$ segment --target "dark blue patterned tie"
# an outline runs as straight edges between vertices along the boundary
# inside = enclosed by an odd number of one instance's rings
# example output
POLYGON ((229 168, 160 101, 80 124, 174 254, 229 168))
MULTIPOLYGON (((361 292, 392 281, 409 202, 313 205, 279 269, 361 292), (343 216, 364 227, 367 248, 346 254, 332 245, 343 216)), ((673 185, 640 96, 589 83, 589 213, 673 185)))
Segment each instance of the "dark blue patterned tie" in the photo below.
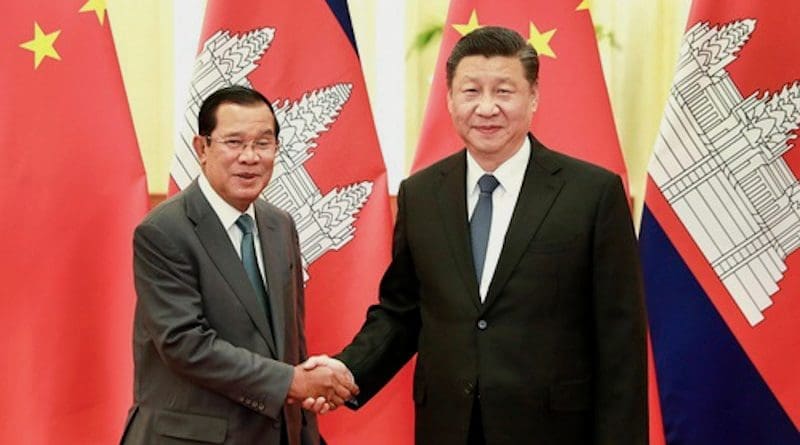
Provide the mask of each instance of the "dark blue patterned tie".
POLYGON ((499 184, 498 180, 493 176, 485 173, 479 180, 480 195, 470 221, 470 228, 473 257, 475 270, 478 282, 480 285, 486 255, 492 216, 492 193, 499 184))
POLYGON ((236 223, 237 227, 241 230, 243 235, 241 243, 241 257, 245 270, 258 298, 260 299, 265 310, 270 327, 272 326, 271 310, 267 293, 259 268, 254 245, 254 238, 253 231, 254 221, 250 215, 244 214, 237 219, 236 223))

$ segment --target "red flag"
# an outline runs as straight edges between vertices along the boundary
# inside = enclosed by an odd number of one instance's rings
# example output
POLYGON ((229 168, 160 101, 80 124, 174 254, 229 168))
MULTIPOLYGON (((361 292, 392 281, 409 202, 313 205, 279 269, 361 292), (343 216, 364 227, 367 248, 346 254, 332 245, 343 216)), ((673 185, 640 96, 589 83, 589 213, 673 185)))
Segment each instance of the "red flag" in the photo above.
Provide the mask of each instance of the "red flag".
POLYGON ((664 429, 670 442, 707 444, 800 443, 800 362, 796 358, 800 352, 800 300, 796 297, 800 284, 800 155, 796 140, 800 123, 800 62, 795 56, 800 50, 800 29, 796 25, 800 5, 797 1, 763 2, 696 0, 693 4, 649 172, 649 179, 641 241, 655 364, 662 404, 664 429))
POLYGON ((81 0, 19 2, 6 9, 0 35, 3 58, 0 81, 3 99, 0 108, 0 146, 4 168, 0 180, 0 233, 4 234, 0 254, 0 325, 4 326, 0 340, 0 443, 49 444, 109 444, 119 440, 132 392, 131 327, 134 303, 131 238, 134 227, 147 211, 147 193, 144 173, 103 2, 81 0))
MULTIPOLYGON (((190 142, 196 131, 196 117, 201 101, 216 89, 234 84, 252 86, 273 101, 280 126, 281 143, 272 179, 264 194, 265 199, 290 212, 297 224, 306 274, 306 330, 310 354, 335 353, 348 344, 363 322, 367 307, 377 301, 377 286, 390 257, 391 219, 384 164, 382 160, 358 57, 347 33, 325 0, 270 1, 252 0, 210 0, 208 5, 181 135, 184 143, 178 145, 171 175, 175 184, 182 189, 201 172, 190 142)), ((372 401, 356 413, 341 409, 320 418, 323 436, 332 444, 404 444, 413 443, 413 415, 408 368, 372 401)))
POLYGON ((532 123, 532 130, 539 140, 558 151, 596 163, 626 177, 626 171, 619 144, 602 71, 593 27, 587 1, 503 0, 453 0, 450 5, 432 88, 429 97, 420 140, 412 169, 416 171, 462 148, 463 144, 453 129, 446 106, 446 87, 445 63, 455 43, 465 34, 479 26, 495 25, 514 29, 530 42, 539 54, 540 67, 539 88, 539 106, 532 123))

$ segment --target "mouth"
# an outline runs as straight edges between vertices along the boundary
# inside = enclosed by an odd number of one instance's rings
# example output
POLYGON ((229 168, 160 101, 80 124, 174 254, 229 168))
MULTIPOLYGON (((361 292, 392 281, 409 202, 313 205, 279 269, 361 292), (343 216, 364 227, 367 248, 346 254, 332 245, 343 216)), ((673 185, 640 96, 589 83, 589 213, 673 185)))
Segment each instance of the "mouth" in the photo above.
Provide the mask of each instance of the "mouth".
POLYGON ((502 127, 498 125, 481 125, 477 126, 472 127, 480 133, 486 135, 491 135, 496 133, 501 130, 502 127))
POLYGON ((261 175, 253 173, 249 173, 245 172, 244 173, 240 173, 234 174, 234 176, 240 179, 247 181, 250 181, 261 178, 261 175))

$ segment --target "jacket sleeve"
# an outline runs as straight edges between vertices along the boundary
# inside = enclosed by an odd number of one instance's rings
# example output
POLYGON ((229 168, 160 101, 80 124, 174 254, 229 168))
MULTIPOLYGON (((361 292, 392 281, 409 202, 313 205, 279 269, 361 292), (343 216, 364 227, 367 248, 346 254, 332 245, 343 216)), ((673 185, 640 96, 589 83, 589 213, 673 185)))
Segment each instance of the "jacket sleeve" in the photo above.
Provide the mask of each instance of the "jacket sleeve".
POLYGON ((401 183, 398 195, 398 214, 394 232, 392 255, 392 260, 380 283, 379 303, 370 307, 367 312, 366 321, 352 342, 337 357, 351 370, 360 389, 356 404, 350 406, 358 407, 364 404, 378 392, 402 367, 417 352, 419 331, 421 327, 419 300, 419 284, 406 233, 407 212, 405 183, 401 183))
POLYGON ((611 180, 607 181, 597 207, 594 232, 593 259, 593 309, 595 328, 595 413, 594 435, 596 444, 614 444, 645 445, 648 439, 646 333, 643 287, 636 239, 625 192, 619 177, 614 175, 611 180))

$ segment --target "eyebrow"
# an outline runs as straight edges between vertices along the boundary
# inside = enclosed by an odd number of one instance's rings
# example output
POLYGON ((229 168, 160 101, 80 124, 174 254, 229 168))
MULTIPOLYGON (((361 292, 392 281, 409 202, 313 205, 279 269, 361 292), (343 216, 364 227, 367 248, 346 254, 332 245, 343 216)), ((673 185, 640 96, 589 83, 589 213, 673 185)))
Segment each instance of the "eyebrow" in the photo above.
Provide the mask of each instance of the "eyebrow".
MULTIPOLYGON (((512 82, 512 77, 508 76, 505 76, 498 79, 497 78, 497 83, 508 82, 512 82)), ((466 75, 465 74, 464 78, 466 81, 470 81, 474 82, 478 81, 479 78, 466 75)))
MULTIPOLYGON (((234 130, 229 132, 221 134, 221 137, 244 136, 244 133, 241 131, 234 130)), ((270 136, 274 136, 276 134, 275 133, 274 129, 269 129, 258 133, 256 137, 270 136)))

